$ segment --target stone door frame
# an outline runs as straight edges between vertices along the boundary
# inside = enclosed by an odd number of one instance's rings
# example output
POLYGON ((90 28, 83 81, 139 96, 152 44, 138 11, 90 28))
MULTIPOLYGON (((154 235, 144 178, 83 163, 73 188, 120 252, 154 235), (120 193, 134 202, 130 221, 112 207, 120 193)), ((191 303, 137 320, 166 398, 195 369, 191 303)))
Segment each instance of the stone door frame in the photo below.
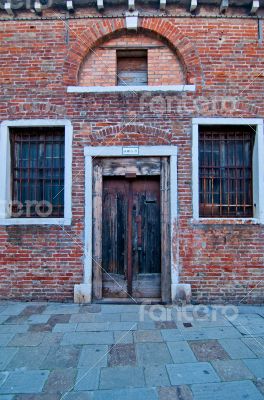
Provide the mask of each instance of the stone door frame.
POLYGON ((178 260, 177 229, 178 207, 177 196, 177 146, 166 146, 88 146, 84 148, 85 162, 85 212, 84 263, 83 282, 74 286, 74 301, 80 303, 91 303, 92 297, 93 247, 92 249, 93 237, 93 158, 98 157, 116 157, 120 158, 125 157, 167 157, 169 158, 169 193, 170 215, 169 221, 170 225, 170 260, 171 266, 170 270, 171 280, 171 299, 172 303, 177 297, 177 293, 179 288, 179 271, 178 260))

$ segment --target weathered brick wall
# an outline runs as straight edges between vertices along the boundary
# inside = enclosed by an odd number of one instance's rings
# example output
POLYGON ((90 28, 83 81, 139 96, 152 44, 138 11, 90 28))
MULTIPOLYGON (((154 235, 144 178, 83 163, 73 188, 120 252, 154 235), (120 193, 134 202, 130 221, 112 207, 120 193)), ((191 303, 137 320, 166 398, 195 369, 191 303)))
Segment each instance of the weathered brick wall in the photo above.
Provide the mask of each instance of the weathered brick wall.
POLYGON ((27 118, 66 118, 71 120, 74 128, 73 161, 73 224, 69 227, 0 227, 0 298, 66 300, 71 301, 73 297, 73 285, 82 281, 84 228, 84 162, 83 149, 85 145, 139 144, 171 144, 179 146, 178 175, 178 189, 179 219, 175 241, 178 245, 178 260, 181 272, 181 282, 192 284, 194 299, 198 301, 227 301, 258 302, 263 301, 264 227, 259 225, 230 223, 214 224, 192 223, 191 142, 191 118, 203 116, 226 117, 264 117, 263 88, 264 46, 258 42, 258 30, 257 21, 253 19, 167 18, 163 20, 148 17, 140 19, 141 33, 169 43, 177 49, 188 83, 196 83, 196 93, 154 94, 110 94, 106 95, 78 94, 67 94, 66 86, 77 84, 79 68, 90 47, 103 44, 105 34, 110 41, 112 33, 124 33, 124 18, 100 19, 70 19, 68 28, 62 20, 0 21, 1 92, 0 99, 0 120, 27 118))
POLYGON ((137 48, 141 47, 148 50, 148 85, 158 85, 181 84, 185 82, 184 72, 180 61, 175 53, 164 43, 157 39, 140 34, 125 34, 120 37, 112 39, 103 43, 103 48, 96 48, 89 52, 81 66, 79 73, 79 86, 112 86, 116 85, 117 74, 116 55, 116 48, 124 47, 133 48, 134 45, 137 48))

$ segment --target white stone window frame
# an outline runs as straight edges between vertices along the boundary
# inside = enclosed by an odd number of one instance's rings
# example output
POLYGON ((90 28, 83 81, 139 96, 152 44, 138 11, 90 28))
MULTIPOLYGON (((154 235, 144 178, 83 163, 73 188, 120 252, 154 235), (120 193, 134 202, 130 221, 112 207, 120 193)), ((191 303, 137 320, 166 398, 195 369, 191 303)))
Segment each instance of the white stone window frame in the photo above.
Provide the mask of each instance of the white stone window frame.
POLYGON ((73 130, 71 122, 69 120, 59 119, 23 119, 21 120, 6 120, 1 123, 0 128, 0 147, 1 151, 0 158, 0 225, 8 226, 9 225, 71 225, 72 215, 72 144, 73 130), (34 127, 38 128, 43 127, 61 127, 65 129, 65 146, 64 191, 64 217, 60 218, 55 217, 39 218, 12 218, 10 213, 11 193, 11 160, 10 137, 10 133, 9 128, 13 127, 34 127))
POLYGON ((246 224, 250 223, 255 224, 264 224, 264 154, 264 145, 263 120, 258 118, 192 118, 192 168, 193 212, 193 223, 219 223, 246 224), (253 154, 253 205, 254 203, 253 217, 249 218, 215 217, 217 218, 203 217, 199 217, 199 126, 203 125, 221 126, 219 125, 254 126, 256 129, 256 133, 253 154))

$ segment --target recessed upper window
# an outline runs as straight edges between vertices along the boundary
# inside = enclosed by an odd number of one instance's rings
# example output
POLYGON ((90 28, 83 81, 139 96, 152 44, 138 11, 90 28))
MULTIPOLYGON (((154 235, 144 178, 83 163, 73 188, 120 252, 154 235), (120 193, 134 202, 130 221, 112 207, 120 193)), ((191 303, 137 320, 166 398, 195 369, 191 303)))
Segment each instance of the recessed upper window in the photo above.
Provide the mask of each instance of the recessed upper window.
POLYGON ((63 217, 64 211, 64 128, 59 127, 55 128, 10 128, 11 160, 11 182, 12 204, 11 216, 23 218, 44 217, 63 217))
POLYGON ((230 217, 234 218, 249 217, 253 217, 253 150, 255 135, 255 128, 248 126, 201 126, 199 129, 199 213, 200 217, 230 217))
POLYGON ((117 58, 117 85, 120 86, 140 86, 148 84, 148 63, 147 50, 142 49, 138 50, 132 50, 116 50, 117 58))
POLYGON ((144 34, 138 33, 127 33, 113 38, 102 43, 92 51, 88 52, 81 65, 78 74, 78 86, 83 87, 99 87, 122 86, 119 90, 124 91, 124 86, 139 86, 138 90, 141 90, 140 86, 149 86, 185 85, 187 82, 186 69, 178 55, 175 49, 171 48, 158 37, 150 37, 144 34))

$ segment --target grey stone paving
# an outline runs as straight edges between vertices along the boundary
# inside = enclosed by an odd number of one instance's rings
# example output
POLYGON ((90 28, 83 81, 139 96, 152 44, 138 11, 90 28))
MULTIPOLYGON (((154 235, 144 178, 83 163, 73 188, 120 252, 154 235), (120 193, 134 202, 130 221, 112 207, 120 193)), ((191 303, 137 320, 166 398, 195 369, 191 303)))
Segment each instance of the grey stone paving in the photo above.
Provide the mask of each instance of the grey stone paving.
POLYGON ((100 304, 85 305, 50 303, 29 303, 1 302, 0 307, 0 400, 74 400, 231 400, 264 400, 264 307, 245 306, 239 307, 239 315, 226 317, 220 306, 201 306, 198 311, 196 306, 152 306, 100 304))

